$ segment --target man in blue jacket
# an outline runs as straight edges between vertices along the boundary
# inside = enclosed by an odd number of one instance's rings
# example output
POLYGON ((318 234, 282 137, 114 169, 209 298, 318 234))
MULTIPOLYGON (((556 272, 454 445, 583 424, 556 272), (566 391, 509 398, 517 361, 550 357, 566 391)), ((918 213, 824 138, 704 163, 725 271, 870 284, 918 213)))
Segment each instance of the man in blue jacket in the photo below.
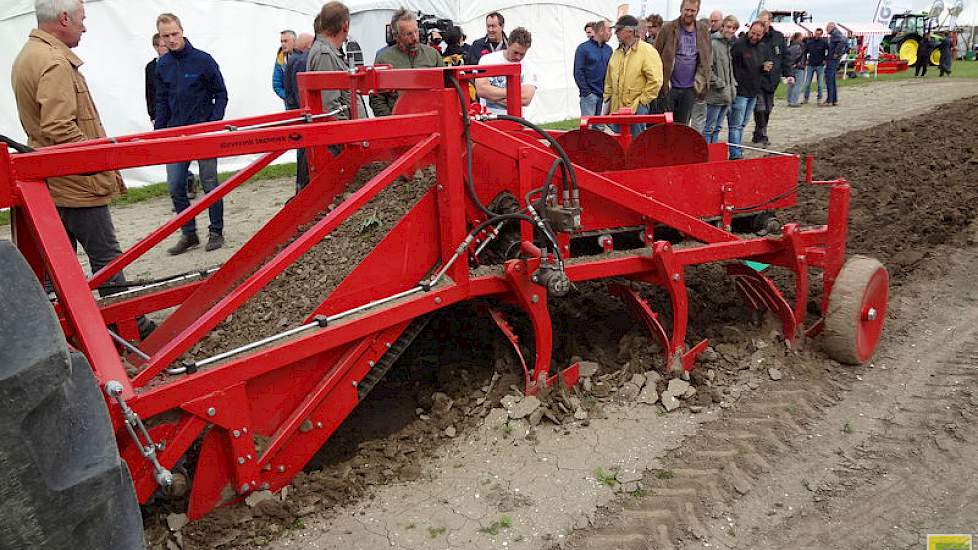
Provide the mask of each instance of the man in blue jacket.
MULTIPOLYGON (((217 64, 210 55, 193 47, 189 40, 185 39, 179 17, 165 12, 157 18, 158 33, 170 52, 160 58, 157 65, 158 84, 155 129, 162 129, 220 120, 224 117, 228 96, 222 75, 217 64)), ((175 210, 178 214, 190 206, 186 191, 186 182, 190 161, 167 164, 167 182, 175 210)), ((223 201, 217 201, 209 210, 209 237, 205 250, 211 251, 223 246, 223 201)), ((182 235, 177 244, 167 251, 172 255, 180 254, 200 245, 196 230, 196 221, 192 219, 182 227, 182 235)), ((217 159, 199 159, 200 176, 205 194, 217 186, 217 159)))
POLYGON ((827 87, 827 97, 824 105, 829 106, 838 106, 837 76, 837 72, 843 58, 849 51, 848 40, 834 22, 829 22, 826 26, 826 31, 829 35, 829 56, 826 62, 825 74, 827 87))
POLYGON ((297 38, 296 33, 291 30, 285 30, 280 33, 280 42, 281 46, 277 53, 273 70, 272 86, 275 93, 286 102, 285 77, 285 72, 289 59, 293 55, 297 38))
POLYGON ((573 74, 577 86, 579 90, 581 117, 593 116, 601 114, 605 78, 609 61, 613 51, 607 44, 611 35, 611 27, 607 21, 598 21, 590 24, 593 32, 591 38, 578 46, 575 53, 573 74))

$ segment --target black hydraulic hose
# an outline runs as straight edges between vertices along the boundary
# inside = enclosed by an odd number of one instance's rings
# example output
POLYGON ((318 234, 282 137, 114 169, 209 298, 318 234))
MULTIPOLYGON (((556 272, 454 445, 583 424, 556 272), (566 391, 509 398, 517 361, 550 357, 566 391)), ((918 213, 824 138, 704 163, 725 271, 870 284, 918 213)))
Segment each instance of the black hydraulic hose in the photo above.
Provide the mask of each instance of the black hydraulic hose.
POLYGON ((13 149, 19 153, 31 153, 36 151, 29 146, 18 142, 4 135, 0 135, 0 142, 2 142, 9 147, 13 149))
POLYGON ((453 74, 450 80, 457 93, 459 100, 463 123, 463 134, 466 152, 465 158, 466 172, 465 179, 466 187, 471 199, 474 203, 486 216, 491 217, 499 215, 481 203, 475 189, 472 165, 472 142, 470 132, 470 121, 467 110, 465 108, 465 95, 460 84, 453 74))
POLYGON ((568 156, 562 146, 558 143, 556 139, 543 129, 531 122, 522 118, 504 114, 499 114, 494 116, 499 120, 508 120, 522 125, 533 130, 542 137, 549 142, 563 162, 569 173, 571 185, 575 193, 578 191, 576 174, 568 156))
MULTIPOLYGON (((472 168, 472 143, 470 131, 471 122, 465 107, 465 95, 458 80, 452 75, 450 80, 458 95, 463 123, 463 133, 466 149, 466 187, 471 199, 486 216, 490 217, 469 234, 476 235, 490 225, 512 219, 519 219, 536 225, 535 221, 522 214, 497 214, 481 203, 475 189, 472 168)), ((564 164, 571 170, 571 178, 576 190, 576 181, 568 158, 562 147, 541 128, 519 117, 508 117, 513 121, 522 124, 535 130, 547 139, 558 151, 564 164)), ((551 230, 546 226, 546 222, 540 222, 543 226, 543 233, 552 244, 555 255, 562 264, 563 261, 558 244, 551 230)), ((556 161, 552 166, 547 181, 542 189, 544 200, 557 165, 556 161)))

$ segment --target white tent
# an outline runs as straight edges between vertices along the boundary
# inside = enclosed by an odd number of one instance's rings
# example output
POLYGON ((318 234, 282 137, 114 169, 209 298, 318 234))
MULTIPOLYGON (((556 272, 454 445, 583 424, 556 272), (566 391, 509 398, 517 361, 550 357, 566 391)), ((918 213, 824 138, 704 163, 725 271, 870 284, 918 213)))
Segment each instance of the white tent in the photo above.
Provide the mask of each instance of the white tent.
MULTIPOLYGON (((82 67, 109 135, 123 135, 151 130, 144 99, 144 66, 155 54, 151 44, 157 14, 171 12, 181 16, 186 36, 197 46, 211 54, 219 63, 229 91, 228 119, 283 110, 283 104, 271 89, 273 62, 281 30, 312 32, 312 22, 325 0, 86 0, 87 30, 75 52, 86 62, 82 67)), ((598 18, 614 19, 618 3, 608 0, 489 0, 477 3, 454 0, 348 0, 352 14, 351 36, 361 44, 369 64, 377 50, 384 46, 384 30, 393 12, 402 4, 411 9, 452 19, 463 28, 470 42, 484 35, 484 15, 497 10, 505 16, 507 31, 521 25, 533 32, 533 45, 526 59, 536 67, 541 86, 526 116, 538 122, 555 121, 579 116, 578 94, 571 74, 575 47, 584 40, 583 25, 598 18)), ((5 0, 0 3, 0 75, 7 79, 14 59, 34 25, 33 0, 5 0)), ((18 139, 24 139, 9 81, 0 86, 0 133, 18 139)), ((139 185, 166 179, 162 167, 126 171, 126 184, 139 185)), ((220 162, 220 170, 227 170, 243 165, 244 159, 220 162)))

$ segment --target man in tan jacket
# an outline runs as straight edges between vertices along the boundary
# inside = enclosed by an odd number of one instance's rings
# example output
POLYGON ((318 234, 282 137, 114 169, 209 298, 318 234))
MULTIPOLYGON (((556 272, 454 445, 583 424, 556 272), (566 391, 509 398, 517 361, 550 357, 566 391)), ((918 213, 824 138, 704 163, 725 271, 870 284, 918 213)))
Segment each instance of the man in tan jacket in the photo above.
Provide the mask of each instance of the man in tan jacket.
MULTIPOLYGON (((85 12, 82 0, 36 0, 37 25, 15 60, 12 69, 12 83, 20 119, 30 146, 38 148, 105 137, 105 132, 83 76, 78 70, 83 62, 70 50, 78 45, 85 28, 85 12)), ((47 179, 47 185, 69 238, 75 247, 79 242, 87 255, 93 274, 121 254, 108 206, 113 197, 126 191, 119 172, 111 171, 88 176, 70 176, 47 179)), ((121 272, 106 284, 115 286, 126 281, 121 272)), ((140 331, 148 333, 152 323, 141 318, 140 331)))

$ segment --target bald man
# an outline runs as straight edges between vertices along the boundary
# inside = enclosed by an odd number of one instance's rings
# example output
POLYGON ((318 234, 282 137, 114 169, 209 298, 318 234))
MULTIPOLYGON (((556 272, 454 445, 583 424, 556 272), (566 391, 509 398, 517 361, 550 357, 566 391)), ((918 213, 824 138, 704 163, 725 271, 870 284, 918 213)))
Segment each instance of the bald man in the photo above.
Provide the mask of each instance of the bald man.
POLYGON ((722 29, 724 16, 722 12, 718 10, 715 10, 710 13, 708 21, 710 33, 712 34, 718 32, 722 29))

